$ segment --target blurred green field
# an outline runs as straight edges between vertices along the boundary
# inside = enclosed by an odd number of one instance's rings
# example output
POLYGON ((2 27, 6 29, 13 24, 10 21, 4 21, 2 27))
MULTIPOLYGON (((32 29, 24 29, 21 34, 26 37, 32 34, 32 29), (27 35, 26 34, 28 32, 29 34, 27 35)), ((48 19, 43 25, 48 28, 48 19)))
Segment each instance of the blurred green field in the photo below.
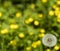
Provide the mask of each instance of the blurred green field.
MULTIPOLYGON (((60 51, 60 0, 0 0, 0 51, 60 51), (42 39, 47 33, 50 34, 54 35, 56 37, 57 41, 56 45, 55 45, 52 47, 47 47, 47 45, 45 46, 42 41, 42 39)), ((54 40, 51 42, 53 43, 54 40)), ((55 38, 51 38, 53 39, 55 38)), ((48 44, 47 42, 46 44, 48 44)))

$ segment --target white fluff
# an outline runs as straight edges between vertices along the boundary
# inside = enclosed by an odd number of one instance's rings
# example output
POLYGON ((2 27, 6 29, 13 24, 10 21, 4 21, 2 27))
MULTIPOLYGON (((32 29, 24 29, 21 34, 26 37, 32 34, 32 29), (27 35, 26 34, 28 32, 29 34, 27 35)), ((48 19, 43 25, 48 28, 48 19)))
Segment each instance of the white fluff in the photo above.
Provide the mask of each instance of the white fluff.
POLYGON ((43 46, 44 45, 48 47, 52 47, 55 46, 57 42, 57 38, 52 34, 46 34, 42 39, 43 46))

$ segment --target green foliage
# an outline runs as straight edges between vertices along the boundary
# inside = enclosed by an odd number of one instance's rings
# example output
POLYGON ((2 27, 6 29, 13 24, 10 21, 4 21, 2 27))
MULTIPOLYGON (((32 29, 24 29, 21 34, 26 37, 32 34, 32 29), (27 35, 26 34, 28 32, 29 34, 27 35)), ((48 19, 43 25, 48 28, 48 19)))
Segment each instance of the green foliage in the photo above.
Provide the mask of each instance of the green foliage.
POLYGON ((0 51, 49 51, 47 50, 55 51, 59 51, 60 49, 60 16, 59 18, 60 14, 60 4, 55 0, 43 0, 45 1, 41 0, 35 0, 37 1, 33 0, 9 0, 3 1, 1 0, 0 3, 0 51), (55 35, 57 38, 57 42, 56 46, 55 46, 51 48, 49 48, 43 45, 42 43, 42 39, 45 34, 46 34, 49 33, 55 35), (55 5, 56 7, 54 8, 53 6, 55 5), (57 45, 57 49, 56 47, 57 45), (39 45, 36 45, 37 44, 39 45))

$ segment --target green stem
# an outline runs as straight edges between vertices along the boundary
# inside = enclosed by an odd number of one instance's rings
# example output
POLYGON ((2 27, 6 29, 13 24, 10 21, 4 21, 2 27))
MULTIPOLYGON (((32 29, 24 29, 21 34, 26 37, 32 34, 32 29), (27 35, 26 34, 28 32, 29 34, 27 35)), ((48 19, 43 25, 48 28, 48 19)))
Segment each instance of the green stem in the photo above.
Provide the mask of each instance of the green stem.
POLYGON ((13 49, 13 51, 16 51, 16 46, 14 46, 13 49))
POLYGON ((1 46, 2 49, 0 50, 4 51, 4 37, 2 37, 2 41, 1 46))
MULTIPOLYGON (((40 51, 43 51, 43 45, 41 43, 40 47, 40 51)), ((42 38, 40 38, 41 40, 42 42, 42 38)))
POLYGON ((40 51, 43 51, 43 47, 41 43, 40 47, 40 51))

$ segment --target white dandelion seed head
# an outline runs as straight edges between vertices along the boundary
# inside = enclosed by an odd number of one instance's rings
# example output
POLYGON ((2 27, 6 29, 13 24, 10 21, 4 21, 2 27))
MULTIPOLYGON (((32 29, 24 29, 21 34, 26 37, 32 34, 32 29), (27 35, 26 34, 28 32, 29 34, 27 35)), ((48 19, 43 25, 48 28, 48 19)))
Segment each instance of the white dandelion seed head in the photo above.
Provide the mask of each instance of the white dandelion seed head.
POLYGON ((55 46, 57 42, 57 38, 52 34, 46 34, 42 39, 43 46, 44 45, 48 47, 52 47, 55 46))

